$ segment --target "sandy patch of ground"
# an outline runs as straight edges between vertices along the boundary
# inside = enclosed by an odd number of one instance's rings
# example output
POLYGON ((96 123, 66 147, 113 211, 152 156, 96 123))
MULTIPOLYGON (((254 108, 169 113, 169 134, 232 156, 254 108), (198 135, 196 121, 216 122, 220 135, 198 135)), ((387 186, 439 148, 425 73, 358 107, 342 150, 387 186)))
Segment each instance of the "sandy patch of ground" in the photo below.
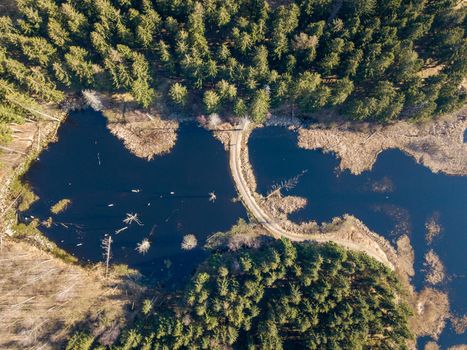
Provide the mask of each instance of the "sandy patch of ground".
POLYGON ((444 266, 441 260, 437 254, 432 250, 425 254, 424 260, 425 273, 425 281, 429 284, 434 285, 439 284, 444 281, 445 277, 445 271, 444 266))
POLYGON ((398 148, 411 156, 418 162, 428 167, 434 172, 441 172, 454 175, 467 175, 467 145, 463 140, 465 131, 467 127, 467 107, 451 115, 444 116, 432 121, 417 124, 401 121, 386 126, 367 124, 344 123, 329 127, 319 124, 306 128, 299 129, 299 146, 306 149, 321 149, 334 152, 340 159, 340 169, 349 169, 354 174, 359 174, 366 170, 370 170, 379 155, 384 149, 398 148))
POLYGON ((136 284, 119 278, 104 278, 102 269, 98 267, 90 270, 66 263, 26 243, 6 240, 0 253, 0 313, 0 349, 48 349, 59 348, 76 325, 86 322, 91 325, 96 335, 107 339, 118 333, 125 320, 125 308, 130 302, 128 295, 136 296, 140 291, 136 284))

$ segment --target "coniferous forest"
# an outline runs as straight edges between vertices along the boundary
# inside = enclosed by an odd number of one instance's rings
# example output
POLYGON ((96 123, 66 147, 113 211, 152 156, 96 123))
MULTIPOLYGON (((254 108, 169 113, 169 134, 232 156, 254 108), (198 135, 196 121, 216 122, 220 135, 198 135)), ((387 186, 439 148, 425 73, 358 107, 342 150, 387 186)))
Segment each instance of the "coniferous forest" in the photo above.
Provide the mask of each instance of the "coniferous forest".
MULTIPOLYGON (((156 307, 148 299, 141 305, 139 317, 134 326, 123 333, 116 345, 112 346, 113 350, 142 349, 166 350, 187 349, 252 349, 270 350, 293 349, 407 349, 406 342, 411 336, 407 326, 408 309, 395 295, 399 292, 397 278, 388 268, 363 254, 350 252, 331 244, 320 246, 313 243, 294 244, 284 239, 272 243, 259 249, 243 249, 237 252, 216 253, 201 265, 180 300, 156 307)), ((80 332, 75 334, 68 344, 67 350, 107 349, 90 334, 80 332)))
MULTIPOLYGON (((0 144, 11 140, 9 124, 41 119, 49 106, 59 106, 70 97, 84 90, 94 90, 106 96, 120 93, 143 109, 196 116, 200 114, 245 117, 256 123, 263 123, 270 113, 311 119, 320 113, 320 120, 337 115, 356 121, 385 123, 397 120, 424 120, 459 109, 466 101, 466 91, 463 85, 467 66, 466 7, 453 0, 15 0, 15 10, 0 15, 0 144)), ((185 290, 175 292, 158 304, 149 299, 136 306, 138 313, 111 345, 104 345, 84 328, 69 340, 67 350, 117 350, 236 349, 240 350, 323 349, 405 349, 412 336, 408 328, 409 309, 404 303, 403 293, 394 272, 370 257, 329 244, 294 243, 282 238, 256 248, 242 248, 235 252, 217 249, 198 267, 185 290)))
POLYGON ((136 0, 17 0, 18 13, 11 17, 0 17, 0 116, 3 137, 7 134, 4 123, 22 120, 24 116, 37 117, 40 106, 47 102, 60 102, 68 93, 88 89, 106 92, 129 92, 142 107, 150 107, 157 98, 180 112, 192 112, 194 106, 204 113, 216 113, 250 117, 253 121, 262 122, 270 110, 306 116, 323 108, 332 108, 355 120, 387 121, 400 118, 426 118, 461 107, 466 94, 460 87, 466 71, 465 7, 456 9, 457 0, 320 0, 273 1, 261 0, 136 0))

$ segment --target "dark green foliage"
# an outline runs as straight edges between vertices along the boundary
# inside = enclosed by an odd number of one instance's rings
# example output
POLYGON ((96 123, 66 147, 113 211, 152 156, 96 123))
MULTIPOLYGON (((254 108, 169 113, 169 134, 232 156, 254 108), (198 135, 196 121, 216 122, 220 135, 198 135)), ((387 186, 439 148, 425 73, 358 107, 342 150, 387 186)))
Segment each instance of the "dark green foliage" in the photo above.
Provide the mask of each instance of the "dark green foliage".
POLYGON ((94 341, 94 337, 90 335, 81 332, 76 334, 70 339, 66 348, 66 350, 90 350, 92 345, 94 341))
POLYGON ((285 103, 299 107, 303 113, 314 112, 324 107, 339 108, 354 119, 385 121, 404 117, 419 118, 450 111, 462 105, 466 96, 460 86, 466 72, 465 9, 454 10, 455 1, 367 0, 298 0, 283 2, 260 0, 179 0, 175 1, 83 0, 22 0, 18 2, 19 13, 15 21, 0 16, 0 84, 9 88, 0 87, 0 122, 31 113, 33 101, 60 101, 64 95, 58 90, 79 90, 86 88, 114 92, 129 92, 141 106, 148 107, 159 97, 177 109, 187 106, 203 106, 204 112, 246 115, 259 122, 263 121, 269 109, 285 103), (433 77, 423 78, 421 72, 431 67, 440 67, 440 72, 433 77), (13 96, 27 95, 18 104, 13 96))
POLYGON ((410 337, 407 325, 408 309, 396 297, 398 283, 393 273, 381 264, 363 254, 349 252, 332 244, 318 245, 310 243, 294 244, 287 240, 281 240, 257 250, 242 249, 236 253, 215 254, 201 266, 186 291, 184 301, 176 307, 177 315, 172 315, 165 310, 151 310, 145 306, 140 320, 133 329, 124 333, 113 349, 223 349, 227 348, 276 350, 289 349, 407 349, 406 342, 410 337))

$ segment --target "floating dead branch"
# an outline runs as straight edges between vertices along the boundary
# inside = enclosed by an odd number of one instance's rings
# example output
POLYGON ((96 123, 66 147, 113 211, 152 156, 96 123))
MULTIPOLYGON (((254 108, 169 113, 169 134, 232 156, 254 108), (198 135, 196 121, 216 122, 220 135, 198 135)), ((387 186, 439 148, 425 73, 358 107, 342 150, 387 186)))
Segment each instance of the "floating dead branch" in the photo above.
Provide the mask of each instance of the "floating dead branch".
POLYGON ((216 192, 210 192, 209 195, 210 196, 209 199, 210 202, 215 202, 217 198, 216 194, 214 193, 216 192))
POLYGON ((115 234, 118 234, 126 230, 127 228, 128 230, 128 226, 126 226, 124 227, 119 229, 115 231, 115 234))
POLYGON ((139 226, 143 226, 142 222, 139 220, 138 215, 137 213, 131 214, 133 213, 128 213, 127 212, 126 217, 123 221, 125 223, 130 225, 131 224, 134 222, 138 224, 139 226))

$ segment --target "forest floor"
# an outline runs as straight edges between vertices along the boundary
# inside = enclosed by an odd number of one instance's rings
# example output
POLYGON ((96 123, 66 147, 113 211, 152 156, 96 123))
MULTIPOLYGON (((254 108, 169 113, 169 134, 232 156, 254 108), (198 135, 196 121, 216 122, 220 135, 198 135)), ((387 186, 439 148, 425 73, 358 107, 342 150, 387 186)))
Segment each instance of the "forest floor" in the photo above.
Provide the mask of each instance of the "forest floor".
POLYGON ((299 129, 299 146, 306 149, 321 149, 327 152, 334 152, 340 159, 340 169, 348 169, 354 174, 359 174, 366 170, 371 169, 379 154, 386 149, 395 148, 399 149, 411 156, 419 163, 429 168, 434 172, 441 172, 452 175, 467 175, 467 143, 464 143, 464 133, 467 128, 467 106, 457 112, 443 116, 431 121, 416 123, 401 121, 384 126, 365 123, 343 123, 327 126, 321 123, 299 129))
POLYGON ((17 9, 16 0, 2 0, 0 3, 0 13, 4 16, 10 16, 14 15, 17 11, 17 9))

